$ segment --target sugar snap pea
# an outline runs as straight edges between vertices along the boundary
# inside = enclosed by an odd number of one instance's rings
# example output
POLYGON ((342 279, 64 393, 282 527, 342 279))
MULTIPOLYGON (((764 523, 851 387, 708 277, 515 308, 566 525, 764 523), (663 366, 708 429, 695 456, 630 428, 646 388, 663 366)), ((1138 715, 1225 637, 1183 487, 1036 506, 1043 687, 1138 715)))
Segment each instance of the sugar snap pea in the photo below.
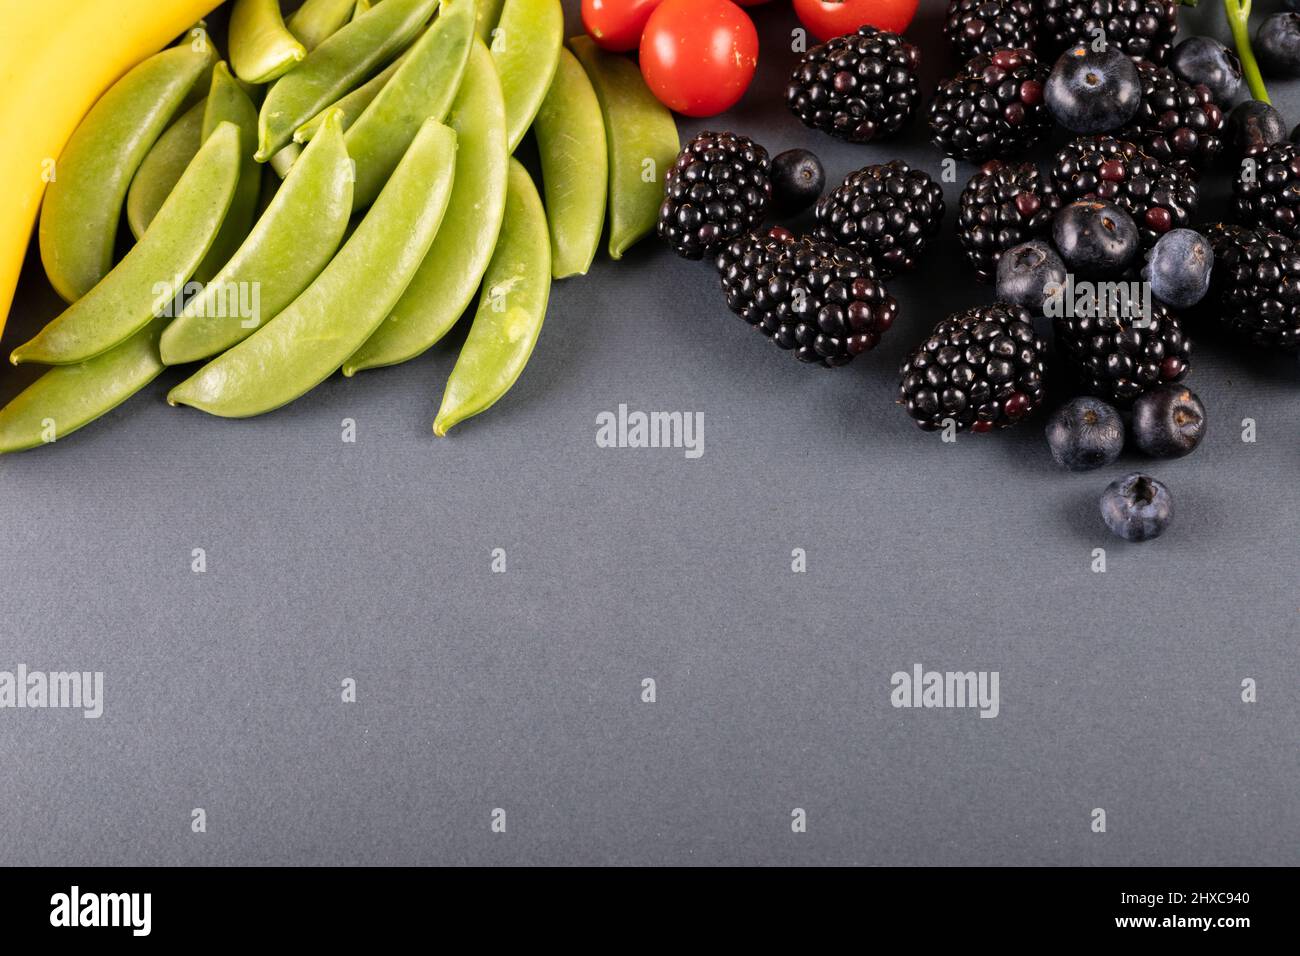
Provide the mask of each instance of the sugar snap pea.
POLYGON ((328 117, 319 136, 306 148, 248 236, 223 269, 184 308, 161 336, 160 350, 163 363, 171 365, 206 359, 231 347, 251 335, 267 319, 280 313, 314 280, 336 252, 351 214, 352 176, 338 115, 328 117))
POLYGON ((308 142, 318 130, 325 116, 336 109, 339 113, 343 129, 347 130, 376 97, 380 91, 400 66, 410 51, 408 50, 369 80, 344 96, 295 130, 293 136, 293 142, 300 144, 308 142))
POLYGON ((296 68, 276 82, 270 89, 260 110, 257 161, 264 162, 289 142, 295 130, 326 107, 357 86, 410 41, 424 25, 437 7, 439 0, 386 0, 368 14, 348 24, 326 39, 296 68))
POLYGON ((111 269, 117 229, 128 187, 143 159, 176 112, 185 95, 211 63, 211 46, 198 53, 187 46, 166 49, 137 65, 103 95, 76 129, 55 165, 55 174, 46 191, 38 229, 41 258, 51 283, 60 296, 71 303, 89 291, 111 269))
POLYGON ((231 61, 236 75, 246 82, 256 84, 268 83, 290 71, 306 57, 306 50, 285 25, 281 14, 279 0, 235 0, 229 21, 229 41, 231 61))
POLYGON ((507 116, 507 134, 509 149, 513 152, 529 128, 553 78, 563 40, 564 16, 560 0, 506 0, 491 45, 502 87, 507 116))
POLYGON ((671 113, 653 96, 636 66, 628 58, 601 51, 586 35, 570 38, 569 45, 589 76, 598 97, 605 123, 610 166, 609 222, 609 255, 616 260, 632 245, 654 229, 663 196, 663 177, 675 160, 679 147, 678 132, 671 113))
POLYGON ((31 449, 63 438, 108 413, 153 381, 165 368, 158 356, 158 342, 165 320, 155 319, 125 341, 100 355, 74 365, 57 366, 44 373, 0 411, 0 454, 31 449))
POLYGON ((354 8, 351 19, 354 21, 363 14, 368 12, 372 7, 371 0, 355 0, 354 8))
POLYGON ((424 124, 378 199, 336 256, 302 294, 261 329, 202 368, 170 392, 168 402, 190 405, 222 417, 246 417, 270 411, 299 397, 329 377, 386 316, 426 254, 445 212, 454 174, 456 135, 451 129, 430 119, 424 124))
POLYGON ((451 427, 490 408, 511 388, 521 374, 533 350, 545 316, 551 283, 550 245, 545 212, 530 175, 513 157, 510 161, 506 209, 500 237, 484 279, 477 313, 447 384, 433 428, 435 435, 444 436, 451 427))
POLYGON ((351 20, 356 0, 306 0, 286 21, 286 25, 289 30, 308 52, 314 49, 325 39, 351 20))
POLYGON ((445 335, 471 302, 497 243, 505 202, 508 154, 506 145, 504 104, 492 57, 481 41, 475 41, 459 92, 446 122, 457 132, 458 144, 453 192, 439 232, 424 261, 387 318, 342 367, 348 377, 360 370, 400 363, 420 355, 445 335))
POLYGON ((568 50, 562 50, 554 79, 534 123, 541 163, 547 216, 551 236, 553 277, 558 279, 588 271, 600 241, 608 191, 608 163, 604 124, 597 98, 583 68, 568 50))
POLYGON ((217 234, 235 190, 239 171, 239 130, 233 123, 222 124, 205 142, 139 242, 104 279, 52 321, 32 339, 15 349, 10 358, 14 363, 33 362, 61 365, 79 363, 105 352, 143 328, 191 277, 217 234))
POLYGON ((129 227, 135 239, 140 238, 198 150, 202 141, 203 117, 206 99, 199 101, 166 129, 146 155, 134 177, 128 190, 125 209, 129 227))
POLYGON ((203 135, 205 139, 223 122, 232 122, 239 128, 241 161, 238 185, 220 230, 206 256, 195 272, 195 279, 206 282, 221 269, 247 236, 256 214, 261 184, 261 166, 254 159, 257 130, 257 111, 248 95, 223 62, 215 66, 203 122, 203 135))
POLYGON ((505 0, 478 0, 477 7, 477 31, 479 36, 485 43, 490 44, 492 40, 492 34, 498 23, 505 0))
POLYGON ((431 118, 440 122, 445 118, 460 85, 474 35, 474 0, 442 0, 437 18, 412 47, 404 61, 346 133, 345 140, 349 154, 356 163, 356 183, 354 189, 354 209, 364 208, 372 203, 424 121, 431 118))

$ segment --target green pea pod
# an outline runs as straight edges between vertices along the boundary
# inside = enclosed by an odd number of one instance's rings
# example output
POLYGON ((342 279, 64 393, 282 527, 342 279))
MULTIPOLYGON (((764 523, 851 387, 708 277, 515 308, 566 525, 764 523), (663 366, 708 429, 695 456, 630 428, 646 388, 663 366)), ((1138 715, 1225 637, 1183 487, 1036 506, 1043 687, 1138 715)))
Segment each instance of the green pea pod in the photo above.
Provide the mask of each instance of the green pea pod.
POLYGON ((280 313, 315 279, 333 256, 343 237, 352 208, 351 167, 337 115, 326 120, 321 133, 303 152, 252 231, 222 270, 189 302, 162 335, 160 349, 163 363, 171 365, 203 360, 228 349, 249 336, 268 319, 280 313))
POLYGON ((435 435, 444 436, 451 427, 490 408, 511 388, 521 374, 533 350, 545 316, 551 283, 550 245, 545 212, 529 174, 519 162, 511 158, 505 215, 500 237, 484 279, 478 310, 449 380, 433 428, 435 435))
POLYGON ((122 343, 100 355, 78 364, 59 366, 44 373, 0 411, 0 454, 27 450, 61 439, 108 413, 152 382, 165 368, 158 356, 158 342, 165 320, 156 319, 122 343))
MULTIPOLYGON (((271 411, 303 395, 330 376, 384 318, 403 291, 428 250, 444 214, 453 181, 456 139, 454 131, 430 119, 424 124, 378 199, 336 256, 302 294, 260 330, 214 360, 170 392, 168 402, 190 405, 222 417, 246 417, 271 411)), ((386 0, 372 15, 397 0, 386 0)))
POLYGON ((139 240, 199 149, 202 142, 202 131, 205 100, 200 100, 169 127, 158 139, 145 157, 131 183, 127 196, 125 208, 128 224, 134 237, 139 240))
POLYGON ((344 130, 348 130, 361 114, 373 101, 409 54, 408 50, 364 84, 347 94, 296 129, 293 135, 293 142, 300 144, 308 143, 319 129, 325 117, 331 112, 337 110, 344 130))
POLYGON ((351 19, 354 21, 362 15, 368 12, 372 7, 371 0, 355 0, 355 5, 351 19))
POLYGON ((257 132, 257 110, 239 82, 233 77, 224 63, 218 63, 213 72, 212 83, 203 120, 203 139, 207 138, 223 122, 232 122, 239 128, 241 159, 238 185, 222 226, 210 249, 195 273, 195 279, 206 282, 223 267, 247 236, 256 214, 261 182, 261 167, 254 158, 257 132))
POLYGON ((329 105, 357 86, 410 41, 426 23, 438 4, 438 0, 386 0, 367 15, 348 24, 326 39, 296 68, 273 85, 262 105, 259 118, 258 162, 265 162, 289 142, 295 130, 329 105))
POLYGON ((364 208, 373 202, 424 121, 430 118, 442 122, 451 106, 462 79, 474 34, 474 0, 442 0, 437 18, 413 46, 401 65, 347 132, 345 139, 349 154, 357 162, 354 209, 364 208))
POLYGON ((620 259, 625 251, 655 228, 659 209, 663 199, 663 177, 674 162, 680 146, 676 125, 671 113, 653 96, 636 66, 626 57, 604 53, 585 35, 569 39, 569 45, 591 80, 600 103, 605 125, 610 167, 609 222, 609 255, 615 260, 620 259))
POLYGON ((478 35, 486 44, 490 44, 492 40, 492 34, 500 19, 501 13, 505 0, 478 0, 477 6, 476 25, 478 35))
POLYGON ((112 86, 91 109, 69 140, 55 166, 55 176, 47 187, 39 223, 39 247, 47 275, 57 293, 69 303, 84 295, 111 270, 117 229, 128 187, 146 154, 170 121, 188 91, 211 63, 211 47, 206 44, 202 53, 186 47, 169 48, 143 61, 112 86))
POLYGON ((505 202, 508 154, 506 145, 504 105, 492 58, 481 41, 475 41, 463 81, 447 120, 458 136, 454 187, 444 220, 430 251, 386 320, 342 367, 348 377, 360 370, 401 363, 421 354, 443 337, 471 303, 498 239, 505 202))
POLYGON ((564 16, 560 0, 506 0, 499 22, 494 32, 491 50, 495 59, 506 105, 508 148, 513 152, 530 127, 553 78, 563 42, 564 16))
POLYGON ((272 156, 268 164, 276 175, 281 179, 286 178, 303 151, 299 144, 291 142, 272 156))
POLYGON ((224 124, 207 139, 139 242, 99 284, 49 323, 39 334, 13 351, 11 361, 62 365, 79 363, 104 352, 136 333, 163 310, 194 272, 216 236, 235 191, 239 170, 239 130, 232 124, 224 124))
POLYGON ((314 50, 324 39, 333 34, 352 19, 355 0, 306 0, 286 21, 287 28, 308 52, 314 50))
POLYGON ((605 215, 608 186, 608 163, 605 130, 599 103, 585 71, 569 51, 562 50, 556 75, 533 125, 539 150, 552 248, 552 272, 555 279, 587 273, 599 244, 605 215))
POLYGON ((229 41, 231 62, 236 75, 243 81, 254 84, 267 84, 292 70, 307 56, 306 50, 285 25, 281 14, 279 0, 235 0, 229 21, 229 41))

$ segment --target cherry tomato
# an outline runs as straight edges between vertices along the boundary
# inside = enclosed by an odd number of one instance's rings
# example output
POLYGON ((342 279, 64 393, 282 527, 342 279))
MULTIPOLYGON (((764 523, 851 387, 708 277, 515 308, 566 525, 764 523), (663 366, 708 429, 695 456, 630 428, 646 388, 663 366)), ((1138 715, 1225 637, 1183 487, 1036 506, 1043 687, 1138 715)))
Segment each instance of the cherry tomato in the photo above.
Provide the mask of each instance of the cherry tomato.
POLYGON ((737 102, 749 86, 756 68, 758 55, 757 31, 748 15, 731 0, 664 0, 648 20, 640 45, 640 66, 649 87, 659 100, 675 112, 694 117, 712 116, 724 111, 737 102))
POLYGON ((902 33, 911 22, 917 10, 918 0, 792 0, 798 19, 822 42, 837 36, 855 32, 861 25, 870 25, 882 30, 902 33))
POLYGON ((637 49, 647 20, 662 0, 582 0, 581 16, 585 30, 597 45, 607 50, 615 52, 625 52, 637 49))

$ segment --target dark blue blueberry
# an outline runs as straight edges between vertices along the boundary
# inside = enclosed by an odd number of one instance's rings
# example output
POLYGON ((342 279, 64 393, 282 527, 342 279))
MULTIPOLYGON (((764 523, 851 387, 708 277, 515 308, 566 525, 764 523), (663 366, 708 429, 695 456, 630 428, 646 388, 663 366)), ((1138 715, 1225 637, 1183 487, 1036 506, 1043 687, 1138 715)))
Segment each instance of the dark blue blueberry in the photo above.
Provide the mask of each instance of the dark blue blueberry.
POLYGON ((1217 103, 1225 107, 1234 102, 1240 93, 1244 82, 1241 63, 1235 54, 1220 42, 1210 37, 1198 36, 1188 38, 1177 45, 1171 53, 1169 65, 1173 72, 1188 83, 1206 86, 1217 103))
POLYGON ((1300 14, 1281 12, 1270 15, 1261 21, 1256 31, 1253 48, 1262 69, 1268 74, 1283 77, 1292 77, 1300 75, 1300 14))
POLYGON ((1169 458, 1182 457, 1192 452, 1199 444, 1205 432, 1206 418, 1204 406, 1196 394, 1181 386, 1165 386, 1143 394, 1135 402, 1133 408, 1132 433, 1135 443, 1140 450, 1153 457, 1169 458))
POLYGON ((782 215, 792 215, 809 207, 821 196, 826 181, 823 165, 815 154, 805 149, 790 149, 776 156, 772 162, 771 178, 773 189, 773 201, 777 212, 782 215))
POLYGON ((1098 53, 1085 44, 1069 48, 1058 60, 1051 71, 1044 91, 1045 101, 1054 119, 1065 128, 1079 134, 1094 134, 1115 130, 1129 122, 1137 113, 1141 104, 1142 89, 1139 73, 1133 61, 1116 47, 1110 46, 1098 53))
POLYGON ((1115 535, 1130 541, 1139 542, 1157 537, 1165 531, 1173 517, 1173 503, 1168 488, 1155 478, 1135 472, 1109 484, 1100 498, 1101 515, 1107 526, 1115 535))
POLYGON ((1023 306, 1036 314, 1042 314, 1045 300, 1052 286, 1063 287, 1066 280, 1066 268, 1060 257, 1048 243, 1042 240, 1032 240, 1007 249, 998 260, 996 290, 997 301, 1023 306))
POLYGON ((1140 250, 1141 238, 1136 224, 1127 211, 1111 203, 1095 200, 1080 200, 1063 207, 1053 220, 1052 237, 1055 245, 1068 269, 1081 275, 1101 277, 1120 274, 1136 258, 1140 250))
POLYGON ((1176 309, 1188 309, 1200 302, 1208 291, 1214 258, 1209 242, 1198 232, 1188 229, 1175 229, 1163 235, 1147 254, 1147 260, 1142 272, 1143 278, 1149 282, 1154 297, 1176 309))
POLYGON ((1111 406, 1093 397, 1079 397, 1062 406, 1053 413, 1046 426, 1046 436, 1052 457, 1058 465, 1072 471, 1085 471, 1111 464, 1121 453, 1124 443, 1124 427, 1120 414, 1111 406))
POLYGON ((1257 147, 1274 145, 1287 137, 1286 122, 1280 112, 1269 104, 1258 100, 1248 99, 1237 105, 1229 115, 1227 123, 1228 137, 1232 147, 1238 155, 1243 155, 1249 150, 1257 147))

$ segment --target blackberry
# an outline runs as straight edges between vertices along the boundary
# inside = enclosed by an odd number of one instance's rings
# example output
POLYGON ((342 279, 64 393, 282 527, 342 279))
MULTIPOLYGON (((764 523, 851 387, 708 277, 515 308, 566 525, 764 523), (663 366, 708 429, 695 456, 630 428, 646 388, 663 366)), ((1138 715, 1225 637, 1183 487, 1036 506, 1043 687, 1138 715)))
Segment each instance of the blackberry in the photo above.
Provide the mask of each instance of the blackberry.
POLYGON ((898 305, 866 261, 850 250, 804 237, 800 238, 778 226, 766 232, 747 234, 723 246, 716 259, 728 307, 784 349, 793 351, 799 360, 831 367, 846 364, 857 355, 874 348, 896 318, 898 305))
POLYGON ((1203 302, 1207 316, 1234 337, 1259 347, 1290 350, 1300 348, 1300 245, 1282 234, 1260 227, 1251 228, 1219 223, 1205 231, 1215 255, 1209 294, 1203 302))
POLYGON ((862 143, 897 133, 914 114, 920 102, 920 86, 916 71, 920 57, 919 49, 898 35, 863 25, 854 33, 835 38, 806 52, 795 71, 786 90, 787 105, 804 124, 850 142, 862 143))
POLYGON ((949 316, 935 327, 924 343, 902 364, 899 401, 922 430, 932 431, 942 428, 946 419, 952 419, 957 430, 981 432, 1014 424, 1043 403, 1046 342, 1035 333, 1029 311, 1021 307, 997 304, 973 308, 949 316))
POLYGON ((1250 177, 1245 176, 1246 166, 1233 181, 1235 219, 1246 226, 1263 226, 1281 233, 1293 239, 1300 238, 1300 146, 1290 142, 1283 142, 1271 146, 1257 147, 1247 152, 1246 159, 1254 162, 1250 177))
POLYGON ((937 230, 945 211, 942 189, 925 172, 911 169, 904 161, 895 160, 885 164, 868 166, 848 175, 840 186, 820 199, 815 206, 815 234, 818 239, 851 248, 868 260, 885 279, 913 268, 927 241, 937 230))
POLYGON ((771 200, 772 186, 769 177, 771 164, 767 151, 747 137, 729 132, 716 133, 705 131, 693 138, 680 153, 665 177, 665 195, 658 214, 658 234, 681 256, 688 259, 701 259, 719 244, 743 234, 761 223, 771 200))
POLYGON ((1194 86, 1179 78, 1171 69, 1140 61, 1138 68, 1142 89, 1142 101, 1135 118, 1115 135, 1136 145, 1149 155, 1168 165, 1195 170, 1206 168, 1217 160, 1223 149, 1224 112, 1216 103, 1209 88, 1203 85, 1194 86))
POLYGON ((1194 180, 1185 173, 1146 154, 1131 142, 1109 136, 1080 137, 1058 152, 1053 160, 1052 177, 1056 188, 1066 202, 1082 199, 1098 199, 1114 203, 1132 214, 1141 234, 1143 250, 1149 248, 1169 229, 1188 227, 1199 200, 1199 190, 1194 180))
POLYGON ((1189 367, 1191 346, 1176 316, 1163 304, 1152 301, 1147 326, 1138 325, 1133 318, 1119 315, 1103 307, 1092 310, 1098 313, 1079 316, 1057 316, 1053 321, 1056 342, 1065 365, 1086 392, 1118 404, 1126 405, 1148 390, 1184 378, 1189 367))
POLYGON ((972 177, 961 194, 957 227, 958 237, 981 282, 992 282, 996 275, 999 260, 1003 252, 1026 241, 1049 232, 1053 218, 1061 203, 1050 179, 1042 177, 1032 161, 1013 164, 991 161, 972 177))
POLYGON ((1033 0, 950 0, 944 32, 958 58, 963 61, 975 56, 990 54, 999 49, 1033 49, 1037 34, 1037 12, 1033 0))
POLYGON ((1046 56, 1056 56, 1071 45, 1091 43, 1099 32, 1103 32, 1108 46, 1116 47, 1134 59, 1145 59, 1155 63, 1164 63, 1172 46, 1177 30, 1177 0, 1040 0, 1039 51, 1046 56))
POLYGON ((1051 128, 1052 121, 1043 101, 1043 87, 1049 72, 1029 51, 1005 49, 988 55, 979 55, 968 61, 957 76, 940 84, 928 111, 933 143, 948 155, 976 162, 1022 154, 1042 139, 1051 128))

